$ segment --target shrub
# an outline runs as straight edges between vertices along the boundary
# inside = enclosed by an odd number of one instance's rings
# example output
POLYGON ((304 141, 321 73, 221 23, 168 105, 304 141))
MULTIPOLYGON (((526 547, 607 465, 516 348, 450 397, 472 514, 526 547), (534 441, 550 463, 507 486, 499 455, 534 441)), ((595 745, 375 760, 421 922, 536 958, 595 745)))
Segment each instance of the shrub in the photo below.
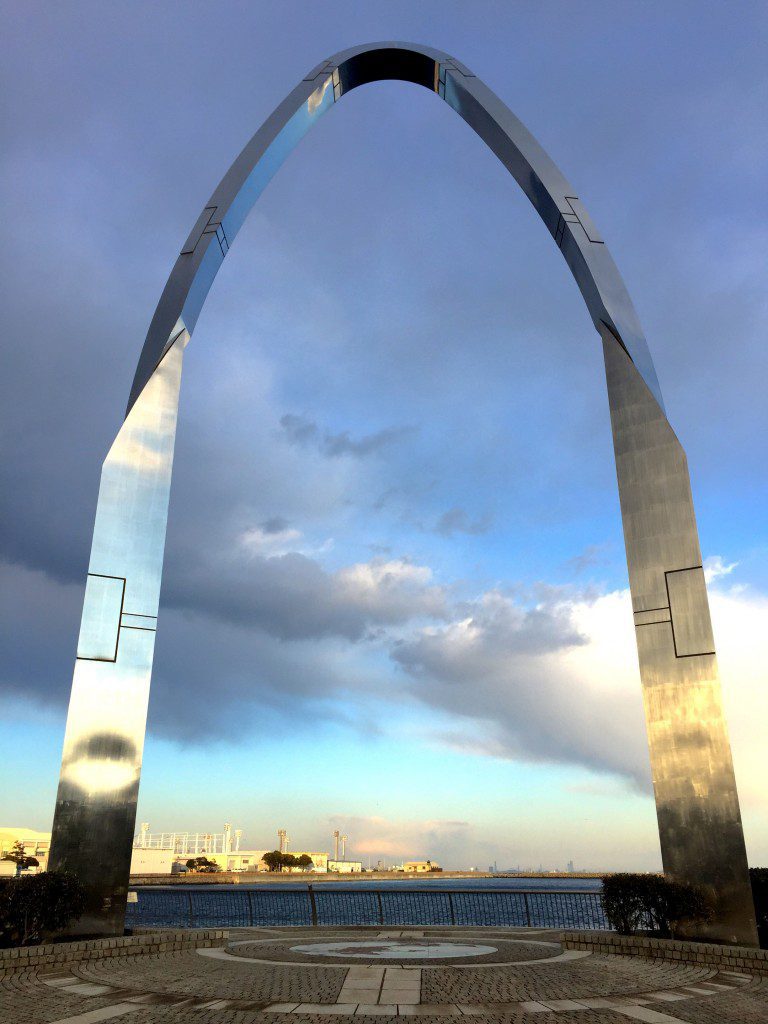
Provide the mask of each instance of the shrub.
POLYGON ((768 949, 768 868, 751 868, 749 872, 756 917, 759 941, 762 948, 768 949))
POLYGON ((207 873, 214 873, 221 870, 217 862, 209 860, 206 856, 199 856, 186 860, 186 867, 192 871, 207 873))
POLYGON ((648 911, 648 899, 649 881, 653 876, 623 873, 605 876, 602 880, 603 887, 601 897, 602 906, 610 927, 621 935, 631 935, 641 929, 646 929, 651 926, 648 911))
POLYGON ((648 931, 660 937, 672 937, 677 926, 685 922, 711 920, 713 911, 710 900, 704 892, 690 885, 672 881, 657 875, 623 873, 603 877, 602 905, 610 926, 620 934, 628 935, 641 931, 648 931))
POLYGON ((654 930, 660 937, 669 938, 673 937, 676 926, 684 923, 705 922, 712 920, 713 908, 711 900, 702 890, 695 887, 657 877, 650 909, 651 916, 654 922, 654 930))
POLYGON ((74 876, 56 872, 45 872, 40 874, 8 880, 0 889, 0 946, 12 946, 38 944, 46 933, 56 931, 65 927, 84 912, 86 901, 86 891, 74 876))

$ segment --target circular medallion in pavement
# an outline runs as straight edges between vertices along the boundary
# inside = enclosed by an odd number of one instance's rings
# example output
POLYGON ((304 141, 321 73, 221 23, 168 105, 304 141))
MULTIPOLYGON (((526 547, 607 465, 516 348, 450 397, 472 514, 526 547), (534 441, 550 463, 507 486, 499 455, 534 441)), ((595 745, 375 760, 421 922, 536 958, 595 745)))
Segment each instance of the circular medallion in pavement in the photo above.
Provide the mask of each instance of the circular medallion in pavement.
POLYGON ((446 959, 482 956, 497 952, 497 947, 475 943, 463 943, 424 939, 411 939, 407 940, 377 940, 315 943, 291 946, 290 952, 315 956, 342 957, 389 960, 418 959, 446 959))

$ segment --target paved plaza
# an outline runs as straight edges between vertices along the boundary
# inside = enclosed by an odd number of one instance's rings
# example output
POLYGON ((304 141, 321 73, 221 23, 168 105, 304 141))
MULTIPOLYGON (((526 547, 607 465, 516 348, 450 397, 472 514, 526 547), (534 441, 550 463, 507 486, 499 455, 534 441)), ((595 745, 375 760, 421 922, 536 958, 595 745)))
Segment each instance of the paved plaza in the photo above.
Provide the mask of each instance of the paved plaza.
POLYGON ((0 991, 0 1020, 15 1024, 92 1024, 113 1019, 119 1024, 152 1024, 158 1022, 237 1024, 330 1024, 350 1017, 382 1024, 402 1016, 418 1016, 437 1023, 447 1017, 469 1016, 486 1021, 534 1024, 623 1024, 630 1020, 659 1024, 765 1024, 768 1020, 768 980, 714 968, 562 949, 554 932, 510 929, 291 929, 233 929, 225 946, 155 954, 130 955, 35 969, 4 977, 0 991))

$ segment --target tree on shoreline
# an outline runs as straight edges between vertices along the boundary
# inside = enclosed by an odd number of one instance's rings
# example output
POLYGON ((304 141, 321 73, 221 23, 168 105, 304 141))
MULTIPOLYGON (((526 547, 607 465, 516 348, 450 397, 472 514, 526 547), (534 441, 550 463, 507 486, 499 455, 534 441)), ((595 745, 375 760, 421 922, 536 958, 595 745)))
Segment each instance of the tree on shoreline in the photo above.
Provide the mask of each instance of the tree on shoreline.
POLYGON ((2 860, 15 862, 17 866, 17 872, 22 871, 30 867, 39 867, 39 862, 37 858, 26 854, 23 842, 18 839, 14 844, 12 850, 4 855, 2 860))
POLYGON ((264 854, 262 859, 270 872, 281 872, 285 869, 297 867, 306 870, 313 865, 312 858, 307 854, 302 854, 297 858, 295 855, 274 850, 264 854))
POLYGON ((200 856, 186 860, 186 866, 188 870, 192 871, 208 873, 214 873, 221 870, 219 865, 214 861, 209 860, 206 856, 200 856))

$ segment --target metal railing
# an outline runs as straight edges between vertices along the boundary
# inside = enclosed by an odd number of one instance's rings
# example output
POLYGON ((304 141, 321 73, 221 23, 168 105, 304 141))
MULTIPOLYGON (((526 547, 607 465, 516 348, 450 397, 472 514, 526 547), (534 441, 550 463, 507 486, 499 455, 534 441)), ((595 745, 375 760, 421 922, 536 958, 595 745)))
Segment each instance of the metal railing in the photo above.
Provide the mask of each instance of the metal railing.
POLYGON ((390 926, 425 926, 432 925, 569 928, 608 930, 609 926, 604 914, 599 892, 574 890, 551 891, 488 889, 378 889, 358 887, 343 890, 310 885, 301 888, 286 890, 252 889, 212 890, 136 888, 137 902, 128 903, 126 926, 161 927, 337 926, 371 925, 390 926))

